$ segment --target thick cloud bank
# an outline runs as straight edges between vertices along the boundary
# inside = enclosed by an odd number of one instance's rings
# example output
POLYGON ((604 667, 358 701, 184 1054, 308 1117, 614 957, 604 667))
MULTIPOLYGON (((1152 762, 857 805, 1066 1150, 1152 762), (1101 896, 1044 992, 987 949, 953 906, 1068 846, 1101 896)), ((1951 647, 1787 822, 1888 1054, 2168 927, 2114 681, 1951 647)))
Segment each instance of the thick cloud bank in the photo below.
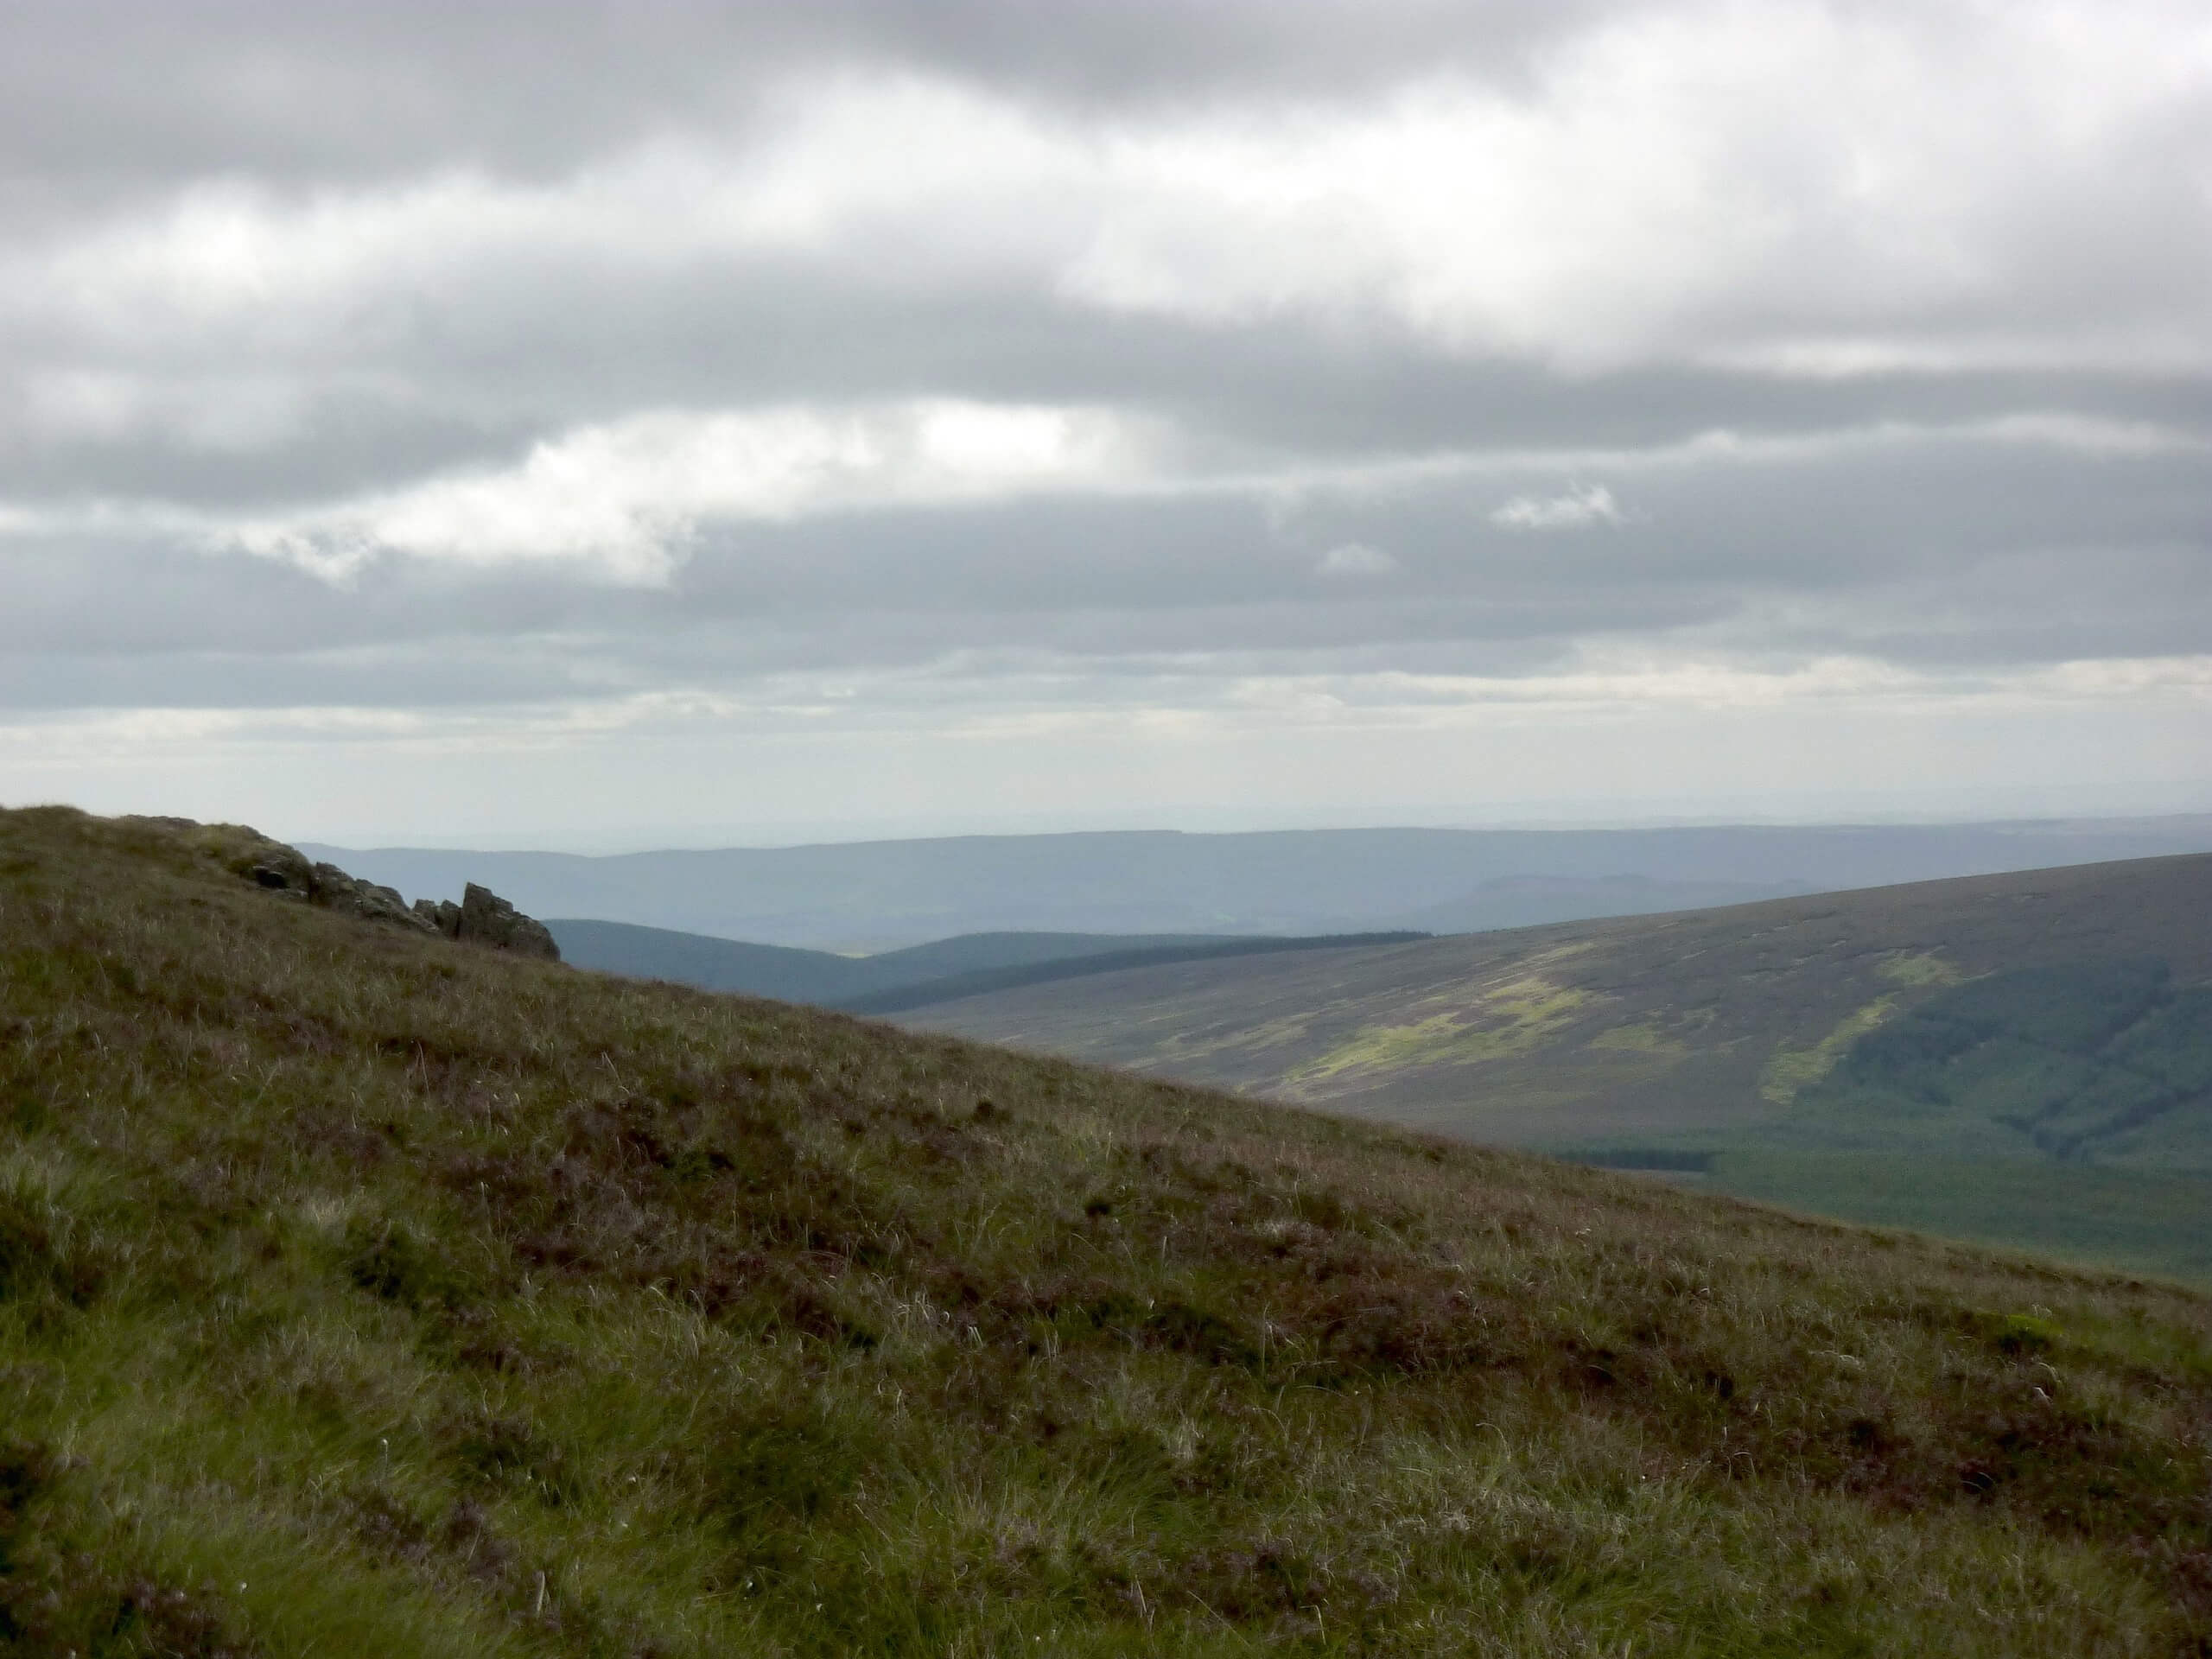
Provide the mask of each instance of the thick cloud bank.
POLYGON ((411 6, 150 5, 18 7, 0 39, 0 796, 264 817, 292 833, 614 834, 626 825, 1144 819, 1191 807, 1356 821, 1363 804, 1478 818, 1529 802, 1700 810, 1853 793, 2186 805, 2212 787, 2212 21, 2192 3, 1252 3, 411 6))

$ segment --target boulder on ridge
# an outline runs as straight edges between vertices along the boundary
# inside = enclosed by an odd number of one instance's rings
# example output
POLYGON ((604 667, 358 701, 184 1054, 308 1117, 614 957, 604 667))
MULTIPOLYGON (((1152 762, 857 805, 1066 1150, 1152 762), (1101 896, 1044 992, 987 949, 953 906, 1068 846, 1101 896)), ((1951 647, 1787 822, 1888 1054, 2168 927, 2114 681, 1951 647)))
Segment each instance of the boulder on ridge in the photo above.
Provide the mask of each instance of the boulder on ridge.
POLYGON ((473 881, 466 885, 455 938, 548 960, 560 961, 558 944, 543 924, 517 911, 512 904, 473 881))

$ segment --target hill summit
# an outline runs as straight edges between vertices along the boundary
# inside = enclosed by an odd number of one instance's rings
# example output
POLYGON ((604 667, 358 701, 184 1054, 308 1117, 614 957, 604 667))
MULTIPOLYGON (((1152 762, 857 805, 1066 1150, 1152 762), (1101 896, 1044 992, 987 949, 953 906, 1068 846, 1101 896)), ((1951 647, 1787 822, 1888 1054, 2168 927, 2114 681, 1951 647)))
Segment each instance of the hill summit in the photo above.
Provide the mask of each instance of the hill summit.
POLYGON ((44 810, 0 814, 0 1637, 24 1654, 1404 1654, 2183 1652, 2212 1643, 2212 1306, 2187 1292, 1822 1224, 1582 1170, 773 1004, 607 979, 270 897, 173 826, 44 810))
POLYGON ((180 817, 136 817, 121 821, 168 831, 181 842, 263 890, 343 915, 556 961, 562 957, 558 944, 550 929, 474 880, 465 883, 461 902, 417 899, 410 907, 396 888, 355 878, 331 862, 312 861, 305 853, 242 824, 205 824, 180 817))

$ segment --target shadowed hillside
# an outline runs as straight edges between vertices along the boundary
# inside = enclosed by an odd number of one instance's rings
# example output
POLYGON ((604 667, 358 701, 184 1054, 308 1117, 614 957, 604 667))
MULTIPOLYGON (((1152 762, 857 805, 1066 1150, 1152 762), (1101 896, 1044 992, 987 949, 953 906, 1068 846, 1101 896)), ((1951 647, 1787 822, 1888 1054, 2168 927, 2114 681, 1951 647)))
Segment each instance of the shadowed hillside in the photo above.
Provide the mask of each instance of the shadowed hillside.
POLYGON ((908 1023, 1500 1142, 1593 1151, 1622 1166, 1688 1171, 1713 1183, 1811 1207, 2050 1249, 2067 1241, 2033 1224, 2037 1209, 2109 1204, 2117 1230, 2086 1226, 2072 1241, 2094 1257, 2212 1277, 2212 1182, 2183 1205, 2126 1200, 2117 1171, 2212 1173, 2212 1035, 2200 1009, 2212 971, 2212 857, 2196 855, 1914 884, 1667 916, 1568 925, 1367 950, 1146 970, 943 1004, 907 1015, 908 1023), (1959 1229, 1974 1163, 1993 1158, 2066 1164, 2042 1182, 2049 1201, 1993 1231, 1986 1207, 1959 1229), (1927 1170, 1881 1172, 1865 1160, 1878 1155, 1948 1160, 1948 1192, 1929 1186, 1927 1170), (2086 1184, 2069 1173, 2094 1163, 2114 1173, 2086 1184), (1764 1155, 1756 1177, 1736 1154, 1764 1155))
POLYGON ((1399 943, 1425 935, 1408 933, 1288 939, 1263 937, 1009 933, 966 935, 858 958, 611 922, 563 918, 549 925, 568 961, 595 970, 866 1013, 889 1013, 976 994, 1150 964, 1384 942, 1399 943))
POLYGON ((1963 979, 2026 964, 2114 957, 2153 957, 2185 983, 2212 977, 2212 855, 1897 886, 1673 915, 1573 924, 1371 948, 1136 970, 1064 988, 1043 987, 918 1011, 912 1022, 1091 1059, 1505 1140, 1661 1133, 1769 1118, 1826 1072, 1862 1033, 1963 979))
POLYGON ((1821 1079, 1801 1090, 1774 1133, 1833 1150, 1909 1146, 1955 1154, 1974 1143, 1996 1153, 2018 1152, 2024 1142, 2058 1160, 2212 1173, 2212 983, 2180 983, 2166 958, 2082 957, 1999 971, 1943 991, 1859 1037, 1821 1079))
POLYGON ((626 982, 289 903, 249 885, 176 832, 54 810, 0 814, 0 1634, 26 1655, 1388 1654, 2178 1653, 2212 1637, 2212 1305, 2185 1293, 1813 1223, 1638 1182, 767 1003, 626 982))

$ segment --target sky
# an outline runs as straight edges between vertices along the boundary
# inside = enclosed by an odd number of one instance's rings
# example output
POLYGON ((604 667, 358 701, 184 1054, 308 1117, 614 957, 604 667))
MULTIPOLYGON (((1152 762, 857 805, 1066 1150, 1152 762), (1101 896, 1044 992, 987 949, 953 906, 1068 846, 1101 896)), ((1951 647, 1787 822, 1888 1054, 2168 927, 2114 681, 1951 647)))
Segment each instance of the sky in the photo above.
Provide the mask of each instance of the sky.
POLYGON ((593 848, 1001 829, 2004 815, 2212 808, 2212 14, 2199 1, 1107 0, 816 0, 805 6, 29 0, 0 14, 0 798, 247 821, 296 839, 593 848))

